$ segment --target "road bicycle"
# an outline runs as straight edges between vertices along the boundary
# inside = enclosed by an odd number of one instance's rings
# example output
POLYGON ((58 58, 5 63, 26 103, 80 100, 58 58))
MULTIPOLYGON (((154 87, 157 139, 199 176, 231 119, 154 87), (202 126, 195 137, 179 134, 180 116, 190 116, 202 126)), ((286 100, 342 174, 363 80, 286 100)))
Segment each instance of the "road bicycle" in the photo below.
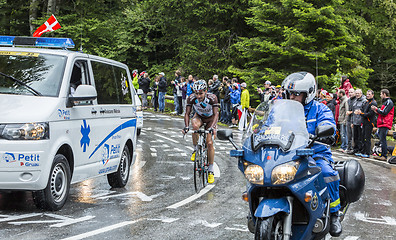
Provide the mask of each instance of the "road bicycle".
POLYGON ((208 181, 208 167, 207 146, 206 142, 207 134, 211 132, 207 130, 195 130, 194 133, 198 133, 199 137, 197 145, 195 150, 196 150, 194 162, 194 185, 196 193, 199 193, 201 189, 202 189, 207 185, 208 181))

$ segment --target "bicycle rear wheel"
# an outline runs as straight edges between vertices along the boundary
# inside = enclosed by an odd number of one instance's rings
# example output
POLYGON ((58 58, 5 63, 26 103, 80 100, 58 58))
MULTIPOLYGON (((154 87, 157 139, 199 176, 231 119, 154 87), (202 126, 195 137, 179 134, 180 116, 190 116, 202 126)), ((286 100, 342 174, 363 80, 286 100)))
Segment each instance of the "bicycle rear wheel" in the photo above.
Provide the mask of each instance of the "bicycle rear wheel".
POLYGON ((202 154, 201 149, 196 150, 196 154, 194 162, 194 185, 196 193, 200 193, 198 192, 204 187, 202 179, 204 175, 204 168, 202 160, 202 154))

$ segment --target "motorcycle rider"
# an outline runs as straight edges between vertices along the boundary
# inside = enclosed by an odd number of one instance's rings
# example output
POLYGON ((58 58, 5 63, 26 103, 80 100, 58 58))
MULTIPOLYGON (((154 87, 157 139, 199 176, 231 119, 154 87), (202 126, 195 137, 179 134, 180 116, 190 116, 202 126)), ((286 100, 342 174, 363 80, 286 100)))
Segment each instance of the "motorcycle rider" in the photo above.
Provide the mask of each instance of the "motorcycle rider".
MULTIPOLYGON (((297 72, 287 76, 282 83, 282 87, 286 90, 286 98, 297 101, 303 104, 306 119, 307 129, 310 134, 315 134, 316 126, 329 125, 334 126, 334 131, 336 127, 335 121, 331 110, 325 105, 318 102, 314 99, 317 87, 315 79, 313 75, 307 72, 297 72)), ((329 191, 331 200, 330 207, 330 234, 334 237, 339 237, 342 231, 342 226, 340 221, 338 212, 341 206, 340 205, 339 188, 340 178, 337 171, 332 166, 334 162, 330 148, 328 146, 318 143, 314 143, 312 147, 314 151, 313 159, 316 161, 316 165, 320 167, 325 181, 329 191)))

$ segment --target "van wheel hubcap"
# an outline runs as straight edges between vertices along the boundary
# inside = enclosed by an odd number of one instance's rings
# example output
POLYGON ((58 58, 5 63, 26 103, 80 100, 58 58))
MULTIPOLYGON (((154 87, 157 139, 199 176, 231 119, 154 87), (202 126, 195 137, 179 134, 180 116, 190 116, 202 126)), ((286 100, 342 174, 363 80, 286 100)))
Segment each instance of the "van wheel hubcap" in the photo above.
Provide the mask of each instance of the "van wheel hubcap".
POLYGON ((67 178, 65 172, 65 167, 64 165, 59 163, 55 166, 51 175, 50 187, 51 193, 52 196, 55 202, 60 202, 64 198, 66 191, 66 186, 67 178))

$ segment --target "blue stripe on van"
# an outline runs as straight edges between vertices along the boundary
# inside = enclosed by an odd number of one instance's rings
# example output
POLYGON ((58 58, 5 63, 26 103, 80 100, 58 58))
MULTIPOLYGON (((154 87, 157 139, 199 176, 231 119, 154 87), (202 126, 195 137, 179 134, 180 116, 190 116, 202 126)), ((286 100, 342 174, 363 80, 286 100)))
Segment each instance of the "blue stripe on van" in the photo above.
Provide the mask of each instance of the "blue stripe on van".
POLYGON ((126 128, 132 127, 136 127, 136 119, 132 119, 122 124, 116 128, 107 136, 106 137, 95 149, 91 154, 89 157, 90 159, 94 153, 110 138, 115 134, 120 131, 126 128))

